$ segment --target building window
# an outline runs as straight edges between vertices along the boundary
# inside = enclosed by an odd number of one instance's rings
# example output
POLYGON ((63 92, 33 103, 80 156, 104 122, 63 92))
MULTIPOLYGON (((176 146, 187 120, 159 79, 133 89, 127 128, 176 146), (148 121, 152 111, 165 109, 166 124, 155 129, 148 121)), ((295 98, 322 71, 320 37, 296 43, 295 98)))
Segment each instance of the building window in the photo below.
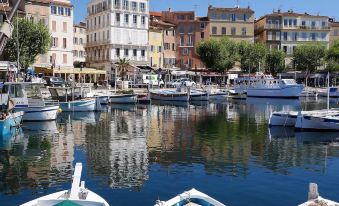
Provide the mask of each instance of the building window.
POLYGON ((120 13, 116 13, 116 22, 120 22, 120 13))
POLYGON ((137 22, 137 15, 133 15, 133 24, 135 24, 136 26, 137 22))
POLYGON ((65 38, 63 38, 63 48, 66 49, 67 47, 67 39, 65 38))
POLYGON ((71 16, 71 9, 69 8, 65 8, 66 17, 67 16, 71 16))
POLYGON ((183 24, 179 24, 179 33, 182 34, 184 33, 184 25, 183 24))
POLYGON ((193 46, 192 35, 189 35, 188 38, 188 46, 193 46))
POLYGON ((246 12, 243 16, 243 20, 246 22, 248 19, 246 12))
POLYGON ((56 21, 52 21, 52 31, 55 32, 56 32, 56 21))
POLYGON ((137 55, 137 49, 133 49, 133 56, 136 57, 137 55))
POLYGON ((51 6, 51 14, 57 14, 57 7, 55 6, 51 6))
POLYGON ((63 22, 63 32, 67 33, 67 22, 63 22))
POLYGON ((288 20, 286 19, 284 19, 284 26, 288 26, 288 20))
POLYGON ((280 32, 276 32, 276 40, 280 41, 280 32))
POLYGON ((154 52, 154 46, 152 44, 150 47, 150 51, 153 52, 154 52))
POLYGON ((96 43, 97 39, 97 35, 98 34, 94 33, 94 40, 96 43))
POLYGON ((311 40, 314 41, 316 40, 317 34, 315 33, 311 33, 311 40))
POLYGON ((63 54, 63 64, 67 64, 67 54, 63 54))
POLYGON ((129 22, 129 14, 125 14, 124 17, 124 22, 128 24, 129 22))
POLYGON ((293 23, 292 19, 289 19, 289 27, 291 27, 293 23))
POLYGON ((294 19, 293 22, 293 24, 296 28, 297 24, 297 19, 294 19))
POLYGON ((302 26, 306 26, 306 22, 303 20, 302 22, 302 26))
POLYGON ((224 20, 228 19, 227 18, 227 14, 223 13, 221 15, 221 19, 224 20))
POLYGON ((182 34, 180 37, 180 46, 184 46, 184 36, 182 34))
POLYGON ((129 1, 125 0, 123 0, 123 9, 128 10, 129 8, 129 1))
POLYGON ((137 2, 132 2, 132 9, 133 11, 137 11, 137 2))
POLYGON ((107 30, 107 38, 109 41, 110 37, 110 32, 111 31, 107 30))
POLYGON ((217 15, 214 11, 211 15, 211 19, 217 19, 217 15))
POLYGON ((60 15, 64 15, 64 8, 62 7, 58 7, 58 14, 60 15))
POLYGON ((242 28, 242 36, 246 36, 247 34, 246 28, 242 28))
POLYGON ((144 57, 145 57, 145 50, 141 50, 141 56, 144 57))
POLYGON ((162 47, 160 46, 158 46, 158 52, 161 53, 162 51, 162 47))
POLYGON ((286 32, 283 33, 284 39, 282 40, 287 41, 288 37, 288 33, 286 32))
POLYGON ((294 41, 298 41, 298 32, 295 32, 294 35, 294 41))
POLYGON ((141 18, 141 24, 144 25, 145 25, 146 19, 145 15, 144 17, 143 15, 141 18))
POLYGON ((314 22, 313 20, 311 23, 312 28, 315 28, 316 24, 315 20, 314 22))
POLYGON ((325 41, 327 37, 327 33, 321 33, 321 37, 323 41, 325 41))
POLYGON ((175 43, 172 43, 172 51, 175 51, 176 50, 175 45, 175 43))
POLYGON ((188 55, 189 53, 189 52, 188 48, 183 48, 182 51, 182 55, 188 55))
POLYGON ((233 27, 231 29, 231 35, 234 35, 232 36, 236 35, 236 29, 237 28, 233 27))
POLYGON ((128 49, 124 49, 124 54, 127 58, 129 55, 129 50, 128 49))
POLYGON ((191 33, 189 34, 193 33, 193 24, 189 24, 188 31, 188 33, 191 33))
POLYGON ((53 37, 52 40, 52 47, 58 47, 58 38, 53 37))
POLYGON ((339 36, 339 29, 335 29, 334 32, 334 36, 339 36))
POLYGON ((201 32, 201 36, 200 34, 201 39, 204 39, 205 35, 204 36, 204 32, 201 32))
POLYGON ((222 35, 226 35, 226 27, 222 27, 222 35))
POLYGON ((215 35, 217 34, 217 27, 212 27, 212 34, 215 35))
POLYGON ((76 46, 78 43, 78 38, 74 37, 74 41, 73 41, 76 46))
POLYGON ((116 56, 119 57, 120 55, 120 48, 116 48, 116 56))
POLYGON ((232 21, 236 21, 236 14, 231 14, 232 21))
POLYGON ((200 23, 200 29, 204 29, 205 27, 205 23, 200 23))
POLYGON ((267 40, 272 40, 272 32, 270 31, 268 32, 268 36, 267 40))
POLYGON ((145 12, 145 3, 140 3, 140 10, 141 12, 145 12))

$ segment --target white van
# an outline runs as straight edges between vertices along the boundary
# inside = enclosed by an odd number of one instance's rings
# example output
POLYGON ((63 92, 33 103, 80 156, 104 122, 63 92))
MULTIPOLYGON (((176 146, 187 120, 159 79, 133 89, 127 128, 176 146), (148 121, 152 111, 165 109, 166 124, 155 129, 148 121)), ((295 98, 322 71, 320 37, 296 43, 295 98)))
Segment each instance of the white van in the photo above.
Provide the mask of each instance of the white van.
POLYGON ((156 75, 149 75, 143 74, 143 75, 142 79, 144 84, 148 84, 152 86, 157 86, 159 85, 161 87, 165 86, 164 85, 164 84, 163 80, 160 80, 160 85, 158 80, 158 75, 154 74, 156 75))

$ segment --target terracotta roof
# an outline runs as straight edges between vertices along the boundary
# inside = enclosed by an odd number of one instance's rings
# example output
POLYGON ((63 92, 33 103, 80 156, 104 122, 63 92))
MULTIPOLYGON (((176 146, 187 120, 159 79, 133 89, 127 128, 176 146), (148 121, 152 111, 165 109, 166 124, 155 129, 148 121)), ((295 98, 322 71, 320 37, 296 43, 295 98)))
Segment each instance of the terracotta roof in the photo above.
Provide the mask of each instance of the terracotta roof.
POLYGON ((167 22, 157 19, 156 20, 152 20, 150 23, 151 26, 156 27, 174 27, 177 25, 167 22))
POLYGON ((214 7, 209 6, 211 7, 208 8, 208 11, 219 11, 234 12, 245 12, 254 13, 254 11, 248 7, 249 8, 242 8, 238 7, 230 8, 214 7))
POLYGON ((339 22, 330 22, 330 26, 333 27, 339 27, 339 22))
POLYGON ((162 13, 160 12, 151 11, 149 12, 150 16, 161 17, 162 15, 162 13))
POLYGON ((65 6, 71 6, 69 7, 74 6, 70 3, 72 2, 66 2, 55 0, 28 0, 31 2, 46 4, 51 4, 65 6))

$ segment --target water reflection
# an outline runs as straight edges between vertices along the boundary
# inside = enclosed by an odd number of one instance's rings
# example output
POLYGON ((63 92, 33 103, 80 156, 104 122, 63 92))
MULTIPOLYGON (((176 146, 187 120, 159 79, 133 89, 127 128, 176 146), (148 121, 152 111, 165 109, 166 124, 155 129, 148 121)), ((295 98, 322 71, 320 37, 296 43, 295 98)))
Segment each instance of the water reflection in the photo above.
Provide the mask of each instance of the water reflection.
MULTIPOLYGON (((112 193, 127 194, 123 204, 116 205, 139 204, 138 198, 131 198, 128 188, 141 193, 145 201, 153 203, 159 193, 167 195, 192 187, 202 180, 207 182, 216 180, 218 187, 209 188, 211 194, 216 193, 215 197, 221 201, 236 205, 237 201, 233 201, 230 196, 238 196, 233 190, 229 191, 230 195, 225 197, 217 192, 223 188, 233 186, 235 191, 240 185, 247 190, 241 195, 244 200, 258 202, 250 193, 251 184, 262 184, 262 188, 255 188, 257 193, 276 195, 273 191, 287 189, 293 185, 300 186, 295 182, 308 182, 312 178, 306 175, 312 174, 325 176, 331 165, 327 163, 330 158, 338 159, 339 153, 334 146, 327 145, 338 140, 338 133, 296 133, 293 128, 267 127, 267 120, 271 112, 278 110, 296 110, 302 108, 323 108, 327 103, 309 102, 294 100, 272 100, 251 98, 245 101, 232 100, 227 102, 217 103, 195 102, 191 104, 176 104, 172 102, 156 102, 152 105, 110 105, 107 112, 62 113, 56 122, 49 122, 45 124, 25 123, 23 135, 15 141, 12 137, 1 141, 0 166, 0 190, 2 194, 20 193, 25 188, 39 195, 47 193, 47 188, 56 190, 63 188, 70 180, 74 162, 82 160, 86 168, 86 179, 97 189, 106 194, 110 204, 115 203, 112 193), (171 184, 171 191, 160 190, 159 186, 171 184), (291 181, 282 187, 276 182, 291 181), (263 172, 258 175, 258 170, 263 172)), ((290 201, 287 205, 296 205, 294 194, 285 198, 290 201)), ((304 196, 305 187, 298 192, 298 197, 304 196)), ((33 196, 20 194, 26 201, 33 196)))

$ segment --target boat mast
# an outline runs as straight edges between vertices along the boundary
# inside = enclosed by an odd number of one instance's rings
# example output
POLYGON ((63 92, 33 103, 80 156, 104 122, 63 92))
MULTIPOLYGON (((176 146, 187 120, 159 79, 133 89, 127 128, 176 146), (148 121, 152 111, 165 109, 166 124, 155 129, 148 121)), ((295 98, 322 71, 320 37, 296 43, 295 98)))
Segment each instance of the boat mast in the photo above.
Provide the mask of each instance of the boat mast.
POLYGON ((327 78, 327 112, 329 112, 329 100, 330 86, 329 88, 330 80, 329 82, 330 77, 330 73, 328 71, 327 78))

